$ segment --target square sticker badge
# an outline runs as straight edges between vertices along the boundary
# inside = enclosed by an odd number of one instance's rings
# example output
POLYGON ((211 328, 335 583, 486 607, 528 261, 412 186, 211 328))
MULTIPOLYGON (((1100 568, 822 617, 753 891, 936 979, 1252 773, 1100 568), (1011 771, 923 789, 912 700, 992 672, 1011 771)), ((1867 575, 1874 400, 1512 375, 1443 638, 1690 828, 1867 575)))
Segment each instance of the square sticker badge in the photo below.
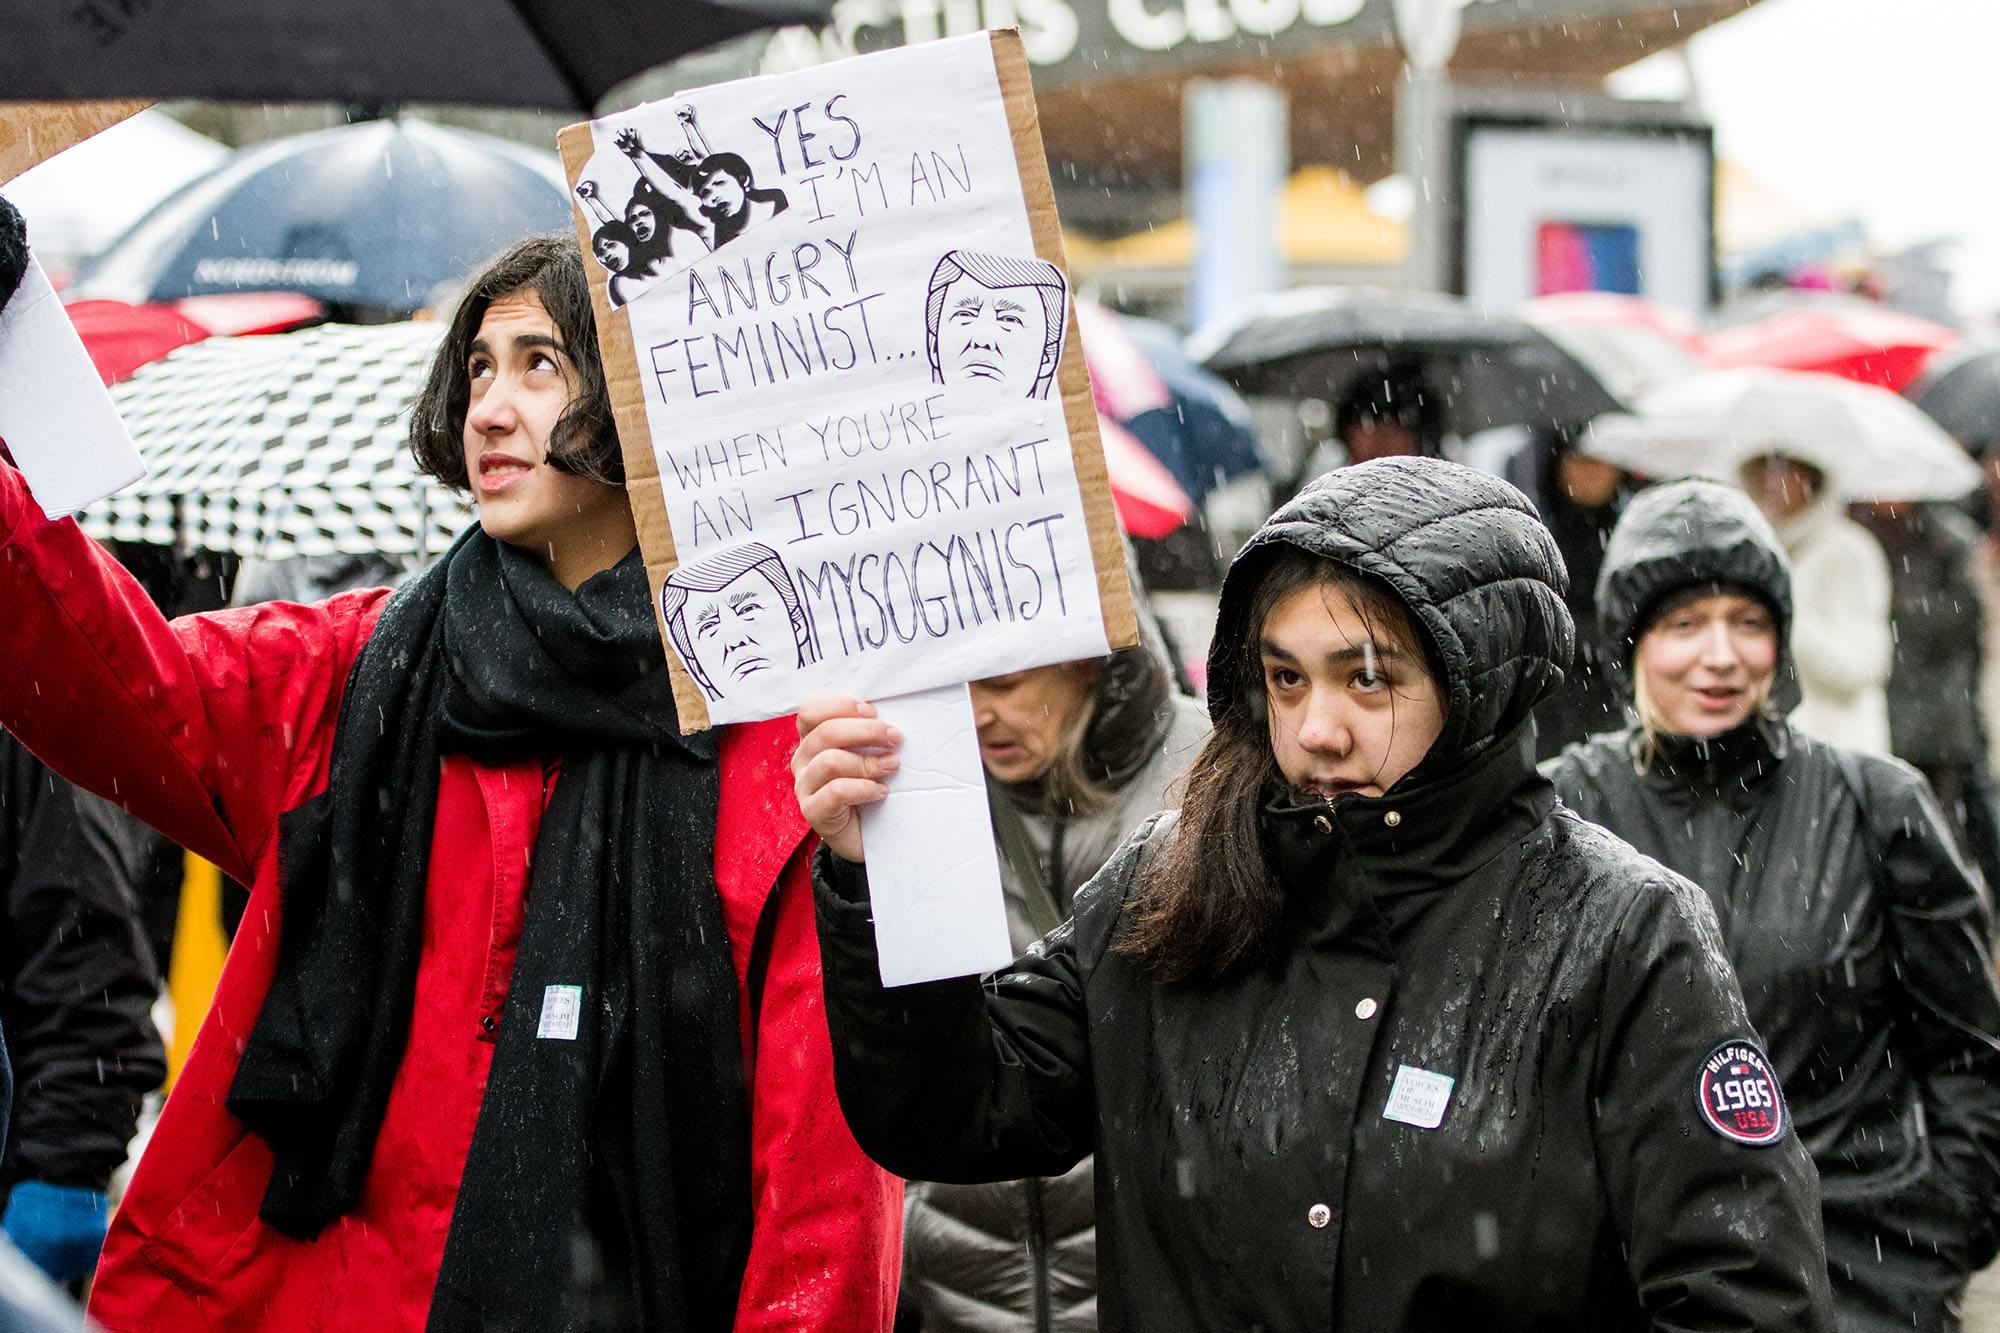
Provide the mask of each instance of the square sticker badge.
POLYGON ((578 1037, 582 1005, 582 987, 575 985, 550 985, 546 987, 536 1035, 540 1039, 574 1040, 578 1037))
POLYGON ((1455 1082, 1453 1077, 1403 1064, 1394 1077, 1383 1118, 1427 1130, 1439 1128, 1445 1115, 1455 1082))

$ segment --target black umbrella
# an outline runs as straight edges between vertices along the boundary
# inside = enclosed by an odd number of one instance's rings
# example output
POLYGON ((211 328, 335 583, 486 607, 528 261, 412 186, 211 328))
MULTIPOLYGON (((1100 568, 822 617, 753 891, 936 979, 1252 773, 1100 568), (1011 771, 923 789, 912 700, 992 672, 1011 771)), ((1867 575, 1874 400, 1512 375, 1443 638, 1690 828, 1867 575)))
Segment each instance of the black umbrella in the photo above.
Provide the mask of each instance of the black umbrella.
POLYGON ((1204 364, 1246 394, 1340 402, 1374 382, 1418 383, 1440 430, 1464 436, 1499 426, 1580 426, 1603 412, 1628 410, 1591 367, 1519 318, 1489 313, 1463 300, 1434 294, 1362 288, 1301 288, 1258 300, 1226 328, 1191 341, 1190 349, 1204 364))
POLYGON ((1990 343, 1968 343, 1936 357, 1904 392, 1927 414, 1968 449, 1977 451, 2000 442, 2000 347, 1990 343))
POLYGON ((570 230, 572 213, 556 156, 472 132, 399 119, 370 121, 246 148, 160 205, 78 273, 66 296, 142 303, 249 290, 287 290, 343 306, 407 314, 429 305, 441 284, 455 284, 511 243, 532 233, 570 230))
POLYGON ((644 70, 748 31, 786 23, 824 21, 831 0, 655 0, 647 4, 611 0, 168 0, 10 0, 0 11, 0 90, 11 99, 180 98, 494 105, 589 111, 612 87, 644 70))

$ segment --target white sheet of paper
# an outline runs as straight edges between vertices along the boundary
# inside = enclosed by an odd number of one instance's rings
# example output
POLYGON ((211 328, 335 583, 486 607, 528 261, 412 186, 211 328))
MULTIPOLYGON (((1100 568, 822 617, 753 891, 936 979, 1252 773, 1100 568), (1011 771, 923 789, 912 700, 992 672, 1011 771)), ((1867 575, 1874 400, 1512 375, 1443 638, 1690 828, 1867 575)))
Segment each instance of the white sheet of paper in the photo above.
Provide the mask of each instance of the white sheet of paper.
POLYGON ((44 511, 52 517, 73 513, 139 480, 147 472, 126 428, 45 273, 32 257, 19 289, 0 313, 0 434, 44 511))
POLYGON ((882 983, 890 987, 994 971, 1014 960, 968 687, 960 683, 875 702, 879 716, 904 732, 900 769, 889 781, 890 796, 860 813, 882 983))

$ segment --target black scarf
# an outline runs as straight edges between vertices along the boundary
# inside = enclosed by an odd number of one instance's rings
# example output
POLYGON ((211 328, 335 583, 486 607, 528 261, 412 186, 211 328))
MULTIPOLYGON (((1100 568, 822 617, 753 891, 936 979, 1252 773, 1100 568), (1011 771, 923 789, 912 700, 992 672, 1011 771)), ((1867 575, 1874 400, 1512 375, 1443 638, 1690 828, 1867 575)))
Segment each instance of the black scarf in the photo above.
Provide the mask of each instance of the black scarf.
POLYGON ((441 561, 392 599, 352 669, 335 735, 328 792, 280 819, 282 918, 277 971, 231 1089, 229 1109, 272 1145, 276 1161, 260 1215, 284 1234, 309 1239, 352 1206, 361 1188, 410 1026, 441 755, 456 753, 490 764, 538 756, 562 766, 537 836, 519 953, 433 1299, 430 1328, 564 1329, 592 1317, 654 1330, 728 1328, 749 1247, 749 1139, 734 972, 711 868, 720 776, 711 739, 681 735, 638 553, 569 594, 532 558, 473 529, 441 561), (575 1040, 536 1035, 549 987, 582 988, 575 1040))

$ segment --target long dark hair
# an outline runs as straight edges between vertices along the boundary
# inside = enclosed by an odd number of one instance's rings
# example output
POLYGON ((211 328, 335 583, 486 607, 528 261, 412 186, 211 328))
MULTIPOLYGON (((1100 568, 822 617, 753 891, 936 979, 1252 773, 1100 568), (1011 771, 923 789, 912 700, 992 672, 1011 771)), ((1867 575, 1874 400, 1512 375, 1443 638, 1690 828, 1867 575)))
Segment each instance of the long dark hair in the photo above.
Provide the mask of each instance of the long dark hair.
POLYGON ((1281 779, 1271 742, 1261 646, 1263 626, 1274 609, 1293 593, 1312 588, 1346 599, 1378 640, 1423 656, 1434 679, 1442 679, 1429 640, 1388 586, 1339 563, 1288 546, 1271 559, 1251 593, 1246 631, 1236 648, 1235 687, 1212 719, 1212 731, 1186 777, 1179 822, 1162 852, 1148 860, 1133 887, 1116 949, 1143 962, 1162 981, 1221 977, 1259 956, 1282 915, 1285 896, 1265 857, 1260 831, 1262 809, 1273 779, 1281 779))
POLYGON ((527 238, 504 252, 471 280, 433 360, 426 383, 412 407, 411 449, 421 470, 457 491, 469 488, 463 436, 470 395, 470 350, 486 311, 496 300, 533 290, 552 319, 577 377, 577 392, 552 429, 548 447, 551 466, 605 485, 623 485, 624 467, 595 331, 595 318, 581 253, 573 236, 559 234, 527 238))

